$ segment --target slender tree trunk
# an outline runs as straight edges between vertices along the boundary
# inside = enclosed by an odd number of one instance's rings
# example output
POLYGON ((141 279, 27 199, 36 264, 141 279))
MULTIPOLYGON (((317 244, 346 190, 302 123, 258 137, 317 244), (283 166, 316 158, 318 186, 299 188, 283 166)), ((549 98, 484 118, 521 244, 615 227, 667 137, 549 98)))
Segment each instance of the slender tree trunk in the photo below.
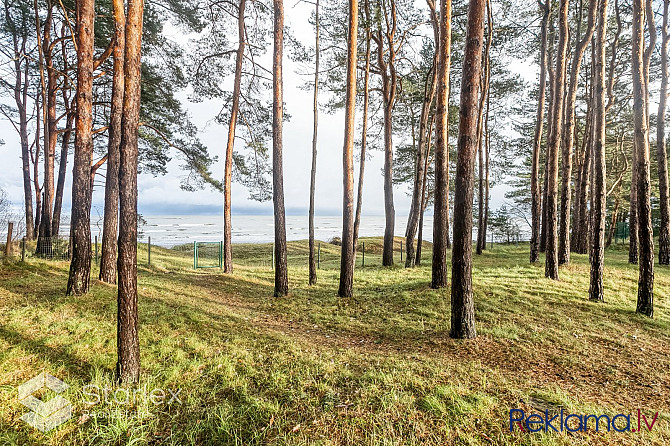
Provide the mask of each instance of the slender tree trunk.
MULTIPOLYGON (((486 241, 484 229, 485 225, 485 189, 484 166, 484 154, 486 142, 489 136, 484 134, 484 127, 488 128, 488 124, 484 122, 485 116, 485 108, 488 103, 490 76, 490 60, 489 53, 492 37, 492 25, 489 21, 486 40, 484 48, 483 61, 481 94, 479 107, 478 122, 478 153, 479 157, 478 198, 478 228, 476 254, 481 255, 486 241)), ((490 10, 490 0, 487 0, 487 11, 490 10)), ((488 110, 486 113, 486 119, 488 119, 488 110)))
POLYGON ((273 62, 273 193, 275 241, 274 245, 275 255, 275 282, 274 297, 286 296, 288 292, 287 254, 283 178, 283 77, 282 69, 283 55, 284 16, 283 0, 273 0, 274 10, 274 39, 273 62))
POLYGON ((122 119, 124 111, 124 89, 125 17, 124 0, 113 0, 114 23, 115 31, 114 36, 112 90, 109 130, 107 167, 105 186, 105 201, 102 243, 102 255, 100 265, 99 279, 104 282, 114 284, 117 278, 117 251, 119 200, 119 177, 120 149, 122 134, 122 119))
POLYGON ((541 197, 542 193, 539 178, 539 171, 541 144, 544 120, 544 114, 546 91, 546 80, 548 59, 547 54, 547 31, 551 2, 548 0, 544 3, 538 2, 543 13, 541 26, 540 49, 540 70, 538 99, 531 169, 531 207, 532 221, 530 247, 530 263, 535 263, 539 261, 540 238, 541 224, 542 214, 541 210, 542 206, 541 197))
POLYGON ((638 187, 638 156, 637 139, 634 137, 633 146, 633 152, 632 157, 629 213, 629 255, 628 262, 631 264, 638 264, 639 245, 638 242, 638 187))
POLYGON ((670 264, 670 200, 669 196, 667 154, 665 131, 665 119, 667 99, 668 79, 669 74, 668 69, 668 42, 669 38, 668 29, 668 17, 670 0, 664 0, 664 9, 663 22, 661 34, 662 38, 661 53, 661 83, 658 112, 657 115, 657 151, 659 186, 660 217, 659 244, 659 264, 666 265, 670 264))
POLYGON ((144 0, 128 0, 128 9, 125 34, 124 73, 124 91, 121 146, 120 144, 119 188, 120 220, 118 246, 118 274, 117 347, 118 354, 117 371, 117 379, 124 383, 138 383, 140 373, 140 358, 138 328, 137 259, 137 203, 138 133, 140 114, 141 78, 141 49, 144 0))
POLYGON ((89 289, 91 260, 91 242, 90 225, 91 191, 90 172, 93 150, 92 127, 92 96, 93 74, 94 30, 95 9, 93 0, 76 1, 77 13, 76 25, 77 59, 76 132, 73 171, 71 225, 71 260, 67 291, 68 295, 77 295, 87 293, 89 289))
POLYGON ((600 0, 598 8, 598 22, 594 66, 594 161, 594 170, 593 221, 591 239, 590 262, 591 261, 589 298, 593 301, 604 301, 603 270, 605 225, 606 213, 606 149, 605 145, 606 131, 605 98, 605 43, 607 27, 607 8, 608 0, 600 0))
POLYGON ((595 18, 598 0, 590 0, 587 25, 587 29, 583 38, 577 42, 572 61, 568 89, 565 99, 565 124, 562 129, 562 179, 560 213, 559 241, 558 260, 559 264, 567 264, 570 260, 570 225, 572 166, 575 119, 575 106, 581 65, 586 48, 592 39, 595 27, 595 18))
POLYGON ((320 31, 319 16, 319 0, 315 1, 315 71, 314 84, 313 107, 313 128, 312 151, 312 158, 310 184, 309 224, 309 284, 314 285, 317 281, 317 265, 315 251, 314 216, 317 157, 318 108, 318 84, 319 80, 320 44, 319 36, 320 31))
POLYGON ((452 7, 451 0, 440 0, 440 18, 438 54, 437 79, 435 154, 435 178, 433 232, 432 273, 431 288, 441 288, 448 286, 447 255, 449 236, 448 222, 449 218, 449 178, 448 107, 450 70, 451 64, 451 21, 452 7))
POLYGON ((355 264, 355 257, 353 245, 354 235, 354 210, 353 206, 354 198, 354 170, 353 157, 355 122, 356 80, 357 52, 358 20, 358 0, 349 0, 349 22, 347 43, 348 47, 347 56, 347 69, 345 115, 344 143, 343 152, 343 224, 341 252, 341 264, 338 297, 351 297, 353 293, 353 276, 355 264))
POLYGON ((236 56, 236 63, 234 79, 233 98, 229 123, 226 150, 224 177, 224 242, 223 251, 224 273, 231 274, 233 271, 232 252, 232 231, 231 198, 232 180, 233 156, 237 118, 239 111, 239 102, 241 90, 242 67, 246 42, 245 33, 245 12, 246 0, 240 0, 238 6, 238 46, 236 56))
POLYGON ((363 100, 363 115, 361 141, 361 146, 358 181, 356 206, 354 222, 354 230, 353 241, 354 257, 357 250, 358 239, 362 208, 364 177, 366 157, 369 102, 369 82, 370 72, 371 46, 370 9, 368 0, 364 0, 364 8, 366 20, 366 43, 365 62, 363 100))
POLYGON ((562 101, 565 89, 565 70, 568 41, 568 6, 569 0, 561 0, 559 14, 559 38, 554 85, 553 101, 554 109, 551 118, 553 122, 547 149, 548 164, 547 203, 547 231, 545 276, 558 281, 558 239, 557 222, 558 174, 558 156, 560 149, 560 130, 563 124, 563 112, 562 101))
POLYGON ((34 141, 33 140, 34 150, 33 154, 31 154, 33 167, 33 178, 35 194, 35 217, 33 238, 37 238, 41 215, 41 188, 39 182, 39 160, 41 149, 40 141, 42 119, 39 119, 41 107, 41 96, 37 94, 35 99, 36 105, 36 114, 35 112, 36 119, 34 141))
POLYGON ((607 238, 605 245, 605 248, 607 248, 611 245, 612 241, 614 235, 616 230, 616 226, 618 222, 619 211, 620 203, 620 199, 617 192, 617 196, 615 199, 614 207, 611 214, 610 225, 607 238))
POLYGON ((553 14, 550 14, 549 20, 549 40, 547 48, 547 71, 549 95, 548 102, 548 108, 546 140, 547 147, 545 151, 544 170, 543 177, 541 214, 541 226, 539 251, 542 253, 546 252, 547 234, 547 215, 548 211, 547 204, 548 184, 549 164, 548 147, 553 129, 554 101, 555 77, 554 67, 553 62, 556 36, 553 14))
POLYGON ((484 124, 485 146, 485 173, 484 208, 482 245, 481 246, 482 250, 487 250, 486 246, 488 223, 489 218, 490 184, 490 136, 488 119, 489 121, 490 99, 490 94, 487 94, 486 114, 484 124))
MULTIPOLYGON (((414 267, 416 260, 414 243, 423 203, 421 197, 423 189, 424 171, 425 165, 427 141, 430 137, 430 113, 437 88, 437 51, 434 56, 432 65, 424 83, 424 95, 422 105, 419 129, 419 140, 416 158, 415 176, 412 194, 412 198, 405 235, 406 255, 405 267, 414 267)), ((435 9, 435 5, 432 0, 428 0, 435 41, 439 43, 439 20, 435 9)))
POLYGON ((452 258, 451 309, 451 322, 450 337, 455 338, 472 338, 476 336, 473 292, 472 285, 472 215, 474 168, 478 142, 477 122, 478 89, 482 67, 482 51, 484 27, 483 23, 486 7, 486 0, 469 0, 467 29, 461 86, 461 94, 459 118, 458 155, 455 186, 454 217, 454 234, 452 258))
MULTIPOLYGON (((424 218, 425 210, 427 206, 428 202, 426 194, 427 184, 427 174, 428 170, 431 146, 431 136, 429 136, 427 144, 426 157, 425 155, 424 164, 421 197, 421 211, 418 226, 417 243, 417 247, 415 255, 415 265, 421 265, 424 218)), ((433 115, 429 130, 429 135, 433 135, 433 129, 436 117, 437 116, 433 115)), ((446 242, 449 242, 448 238, 446 242)))
MULTIPOLYGON (((633 0, 632 47, 633 61, 632 65, 633 81, 633 105, 636 149, 637 153, 637 187, 638 196, 637 202, 639 249, 639 270, 637 308, 637 312, 653 318, 653 295, 654 267, 653 230, 651 216, 650 193, 650 151, 648 135, 648 64, 653 45, 654 37, 650 38, 648 53, 643 51, 644 45, 644 30, 643 19, 645 15, 644 7, 641 0, 633 0)), ((651 35, 655 35, 653 23, 653 13, 651 9, 651 0, 646 0, 648 26, 651 35)))

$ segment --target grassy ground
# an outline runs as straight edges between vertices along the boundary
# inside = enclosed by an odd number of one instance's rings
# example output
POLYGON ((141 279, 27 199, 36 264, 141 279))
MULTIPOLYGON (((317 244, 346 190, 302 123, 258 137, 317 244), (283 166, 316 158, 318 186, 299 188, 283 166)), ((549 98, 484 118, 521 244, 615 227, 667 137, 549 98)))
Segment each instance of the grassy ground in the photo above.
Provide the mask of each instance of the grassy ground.
POLYGON ((542 265, 528 266, 527 246, 496 246, 474 260, 474 285, 479 338, 465 342, 449 339, 449 291, 429 289, 430 261, 415 269, 379 267, 380 239, 366 239, 366 268, 356 268, 354 299, 337 299, 338 247, 321 243, 322 263, 317 287, 307 286, 306 242, 289 243, 291 296, 279 300, 272 297, 271 245, 234 245, 235 275, 225 276, 215 269, 194 271, 188 246, 178 250, 152 249, 152 266, 146 266, 146 251, 141 246, 139 281, 142 390, 164 389, 168 397, 157 404, 139 394, 126 404, 127 392, 113 383, 116 354, 116 288, 96 281, 87 297, 64 297, 68 263, 31 260, 0 265, 0 444, 96 444, 113 445, 142 444, 498 444, 670 444, 670 268, 656 268, 656 315, 653 320, 635 314, 637 267, 627 265, 625 252, 619 247, 606 252, 606 304, 588 302, 588 257, 573 255, 572 265, 562 268, 560 282, 544 279, 542 265), (652 433, 531 433, 509 432, 509 410, 517 407, 530 412, 566 410, 575 413, 632 413, 641 408, 648 416, 660 412, 652 433), (63 395, 73 403, 73 418, 45 435, 18 419, 28 410, 19 404, 17 387, 44 370, 71 385, 63 395), (180 401, 166 402, 177 390, 180 401), (102 388, 112 388, 105 403, 102 388))

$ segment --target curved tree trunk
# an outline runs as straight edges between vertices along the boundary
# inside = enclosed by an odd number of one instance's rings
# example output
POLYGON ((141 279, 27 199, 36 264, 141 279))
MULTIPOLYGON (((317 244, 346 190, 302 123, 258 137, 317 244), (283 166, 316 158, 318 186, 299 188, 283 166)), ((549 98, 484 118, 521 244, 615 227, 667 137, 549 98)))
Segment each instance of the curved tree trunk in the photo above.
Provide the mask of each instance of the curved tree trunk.
POLYGON ((283 72, 282 74, 284 18, 283 0, 273 0, 274 10, 274 38, 273 61, 273 193, 275 241, 274 245, 275 255, 275 280, 274 297, 281 297, 288 294, 287 249, 286 240, 285 213, 283 181, 283 72))
POLYGON ((239 111, 239 104, 241 85, 242 67, 246 42, 245 35, 245 20, 244 16, 245 12, 246 0, 240 0, 238 6, 238 46, 236 54, 236 61, 231 112, 228 130, 224 174, 224 239, 223 254, 224 272, 229 274, 233 272, 232 252, 232 230, 231 199, 233 156, 237 118, 239 111))
POLYGON ((353 293, 353 276, 355 264, 355 256, 353 247, 354 217, 353 203, 354 199, 354 172, 353 157, 355 122, 356 80, 358 23, 358 0, 349 0, 349 18, 347 43, 348 47, 347 56, 347 69, 344 136, 343 159, 343 224, 341 254, 341 263, 338 296, 343 297, 351 297, 353 293))
POLYGON ((541 209, 542 207, 542 190, 539 179, 539 171, 541 144, 544 120, 544 114, 546 91, 546 83, 548 58, 547 55, 547 31, 551 2, 548 0, 544 3, 539 3, 543 13, 541 26, 540 49, 540 70, 538 100, 532 157, 531 172, 531 212, 532 216, 530 250, 530 263, 536 263, 539 259, 541 223, 542 215, 541 209))
POLYGON ((68 296, 88 293, 90 280, 91 254, 90 214, 91 204, 91 187, 90 174, 93 150, 92 127, 92 95, 93 77, 94 23, 95 15, 94 0, 84 0, 76 2, 77 12, 76 27, 77 57, 76 134, 73 170, 71 223, 71 261, 67 289, 68 296))
POLYGON ((461 94, 459 118, 458 157, 455 186, 454 217, 454 233, 452 258, 451 309, 451 323, 450 336, 454 338, 472 338, 476 336, 472 279, 472 215, 474 168, 478 142, 477 134, 478 90, 482 66, 482 51, 484 28, 483 24, 486 7, 486 0, 470 0, 468 8, 468 20, 461 86, 461 94))
POLYGON ((447 252, 449 240, 449 158, 448 131, 448 117, 449 79, 451 64, 451 19, 452 9, 451 0, 440 0, 440 18, 438 54, 437 81, 435 152, 435 176, 432 267, 431 288, 441 288, 448 285, 447 259, 447 252))

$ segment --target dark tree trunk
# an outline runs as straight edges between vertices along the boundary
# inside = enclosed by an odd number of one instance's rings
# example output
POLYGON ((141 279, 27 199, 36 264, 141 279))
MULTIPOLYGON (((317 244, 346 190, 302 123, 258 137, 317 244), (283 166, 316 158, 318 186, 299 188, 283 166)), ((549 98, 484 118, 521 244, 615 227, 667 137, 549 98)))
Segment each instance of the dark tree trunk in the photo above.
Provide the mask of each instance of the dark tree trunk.
POLYGON ((283 178, 283 77, 282 69, 283 51, 284 17, 283 0, 273 0, 274 8, 274 38, 273 61, 273 192, 275 241, 274 245, 275 255, 275 280, 274 297, 286 296, 288 292, 287 254, 283 178))
POLYGON ((317 281, 317 261, 315 253, 314 214, 317 159, 318 110, 318 86, 319 80, 320 46, 319 0, 316 0, 315 5, 315 71, 314 84, 313 107, 313 130, 311 171, 310 182, 309 214, 308 218, 309 230, 309 284, 314 285, 317 281))
POLYGON ((120 148, 119 183, 120 222, 118 244, 118 298, 117 321, 117 348, 118 352, 117 379, 124 383, 138 383, 140 373, 140 358, 138 328, 137 257, 137 225, 138 219, 137 206, 138 133, 140 114, 141 79, 141 45, 144 0, 129 0, 125 34, 124 73, 125 78, 122 126, 122 136, 120 148))
POLYGON ((607 238, 605 245, 605 248, 608 248, 611 244, 616 230, 616 226, 618 222, 619 210, 620 204, 620 200, 618 196, 616 196, 614 207, 611 214, 610 225, 607 238))
POLYGON ((353 157, 355 122, 356 80, 358 23, 358 0, 349 0, 349 17, 347 47, 347 69, 344 136, 343 157, 343 223, 341 253, 341 264, 338 297, 351 297, 353 293, 353 278, 355 263, 355 257, 353 245, 354 236, 353 232, 354 218, 354 172, 353 157))
POLYGON ((537 107, 531 170, 531 210, 532 218, 530 248, 530 263, 535 263, 539 261, 540 235, 542 214, 541 210, 542 206, 541 198, 542 192, 539 179, 539 171, 541 144, 544 120, 544 113, 546 92, 547 52, 547 30, 551 4, 548 0, 544 3, 539 3, 543 13, 541 27, 540 50, 540 68, 538 105, 537 107))
POLYGON ((484 28, 483 24, 486 7, 486 0, 471 0, 468 7, 468 16, 467 29, 461 86, 461 93, 459 117, 458 154, 455 187, 452 264, 451 301, 451 322, 450 337, 455 338, 472 338, 476 336, 473 292, 472 285, 472 228, 474 167, 478 144, 477 125, 478 90, 482 66, 482 49, 484 28))
POLYGON ((605 145, 606 131, 605 98, 605 43, 607 27, 607 6, 608 0, 600 0, 598 8, 598 22, 594 66, 594 139, 593 143, 594 157, 594 194, 592 198, 593 208, 590 259, 591 266, 590 271, 590 279, 589 298, 593 301, 604 301, 603 270, 606 205, 606 149, 605 145))
POLYGON ((124 99, 124 63, 125 41, 125 13, 123 0, 113 0, 114 20, 115 27, 113 57, 112 92, 109 128, 107 169, 105 187, 105 201, 102 243, 102 253, 100 265, 99 280, 108 283, 115 284, 117 279, 117 255, 119 196, 119 175, 120 149, 122 134, 122 123, 124 99))
POLYGON ((633 152, 632 157, 629 213, 629 251, 628 262, 631 264, 638 264, 638 256, 639 252, 638 239, 638 173, 638 163, 637 159, 639 155, 636 138, 634 138, 633 145, 633 152))
POLYGON ((661 61, 661 83, 659 103, 657 117, 657 136, 656 140, 657 146, 659 189, 660 219, 659 242, 659 264, 666 265, 670 264, 670 200, 669 196, 667 154, 665 131, 665 117, 667 100, 668 78, 669 74, 668 69, 668 42, 669 38, 668 29, 668 17, 670 0, 664 0, 664 9, 662 30, 661 61))
POLYGON ((633 0, 632 42, 633 62, 632 66, 633 80, 633 100, 635 148, 637 152, 637 201, 638 223, 639 253, 639 271, 637 305, 637 312, 653 318, 653 296, 654 266, 653 231, 651 215, 650 194, 650 156, 648 118, 648 87, 649 61, 654 47, 653 42, 655 33, 651 0, 646 1, 648 27, 651 32, 650 44, 648 50, 643 52, 644 38, 644 30, 643 19, 645 15, 644 6, 642 0, 633 0))
POLYGON ((369 107, 369 80, 370 74, 371 42, 370 13, 369 1, 365 0, 364 6, 366 21, 366 45, 365 60, 363 100, 363 112, 359 171, 356 206, 354 222, 353 249, 355 254, 357 250, 357 246, 362 208, 363 191, 367 144, 368 115, 369 107))
POLYGON ((90 172, 93 150, 92 127, 92 94, 93 76, 94 26, 95 13, 94 0, 83 0, 77 2, 76 38, 77 44, 77 84, 76 107, 76 131, 73 170, 71 223, 71 261, 67 289, 67 295, 77 295, 87 293, 89 289, 91 261, 91 240, 90 225, 91 191, 90 172))
POLYGON ((563 112, 562 101, 565 90, 565 70, 568 41, 568 0, 561 0, 559 14, 559 39, 557 55, 553 97, 552 129, 547 148, 548 167, 547 178, 547 219, 545 276, 558 281, 558 233, 557 228, 558 168, 558 155, 560 151, 560 130, 563 124, 563 112))
POLYGON ((234 79, 233 98, 229 123, 226 150, 224 176, 224 240, 223 253, 224 273, 233 273, 232 250, 232 228, 231 199, 233 156, 236 126, 239 109, 239 103, 241 88, 242 67, 246 42, 245 33, 245 20, 244 16, 245 12, 246 0, 240 0, 238 6, 238 46, 236 56, 236 63, 234 79))
POLYGON ((570 260, 570 216, 572 192, 571 188, 572 174, 572 165, 575 123, 575 106, 577 94, 579 76, 582 60, 587 46, 592 39, 595 26, 595 18, 598 0, 590 0, 587 25, 587 29, 584 36, 576 45, 571 66, 568 90, 565 99, 565 124, 562 129, 562 178, 560 213, 559 241, 558 260, 559 264, 567 264, 570 260))
MULTIPOLYGON (((440 0, 440 20, 438 53, 437 80, 435 152, 435 178, 433 232, 432 273, 431 288, 440 288, 448 286, 447 253, 449 238, 449 162, 448 123, 449 73, 451 65, 451 0, 440 0)), ((478 86, 478 78, 471 80, 476 81, 478 86)))

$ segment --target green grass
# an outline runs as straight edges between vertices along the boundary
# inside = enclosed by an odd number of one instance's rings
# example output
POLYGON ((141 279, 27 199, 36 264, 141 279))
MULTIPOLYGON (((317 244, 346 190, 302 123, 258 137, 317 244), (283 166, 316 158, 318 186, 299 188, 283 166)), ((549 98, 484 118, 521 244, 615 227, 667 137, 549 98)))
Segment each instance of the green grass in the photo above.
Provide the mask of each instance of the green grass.
POLYGON ((322 242, 318 286, 307 285, 306 242, 289 242, 289 277, 291 293, 287 298, 272 298, 271 245, 234 245, 235 273, 229 277, 214 269, 193 271, 191 247, 172 249, 152 248, 152 265, 148 267, 145 246, 140 246, 139 263, 140 334, 143 389, 179 390, 180 403, 155 405, 147 399, 86 405, 85 385, 118 389, 113 380, 116 357, 116 288, 93 280, 88 296, 65 297, 68 263, 33 259, 0 265, 0 444, 180 445, 185 444, 360 444, 389 445, 422 444, 544 444, 670 444, 670 268, 656 267, 656 310, 654 320, 635 314, 637 267, 628 265, 624 249, 616 246, 606 252, 605 304, 588 302, 588 256, 573 255, 571 264, 560 269, 561 281, 545 280, 543 265, 528 265, 528 246, 496 246, 475 259, 473 271, 478 339, 464 341, 449 339, 449 289, 430 290, 430 246, 424 246, 424 265, 413 269, 380 267, 380 239, 366 238, 366 267, 362 269, 359 249, 353 299, 337 298, 339 247, 322 242), (652 433, 509 433, 508 410, 521 407, 528 412, 562 407, 575 413, 660 412, 652 433), (73 403, 73 418, 45 435, 18 419, 28 410, 19 404, 17 386, 44 370, 71 385, 63 395, 73 403))

